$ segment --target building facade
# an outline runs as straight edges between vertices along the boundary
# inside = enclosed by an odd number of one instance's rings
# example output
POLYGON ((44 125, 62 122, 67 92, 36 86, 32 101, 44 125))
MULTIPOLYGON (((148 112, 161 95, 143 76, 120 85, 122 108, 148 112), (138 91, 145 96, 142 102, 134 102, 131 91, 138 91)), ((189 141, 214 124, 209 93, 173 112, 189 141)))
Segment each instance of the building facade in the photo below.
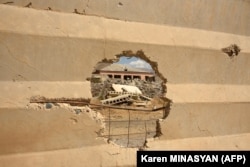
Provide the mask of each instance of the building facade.
POLYGON ((102 68, 98 69, 97 68, 94 74, 98 74, 102 76, 106 76, 111 79, 130 80, 139 79, 137 80, 150 81, 155 81, 155 74, 153 71, 149 70, 142 69, 136 68, 130 67, 132 66, 127 66, 119 64, 110 64, 102 68))

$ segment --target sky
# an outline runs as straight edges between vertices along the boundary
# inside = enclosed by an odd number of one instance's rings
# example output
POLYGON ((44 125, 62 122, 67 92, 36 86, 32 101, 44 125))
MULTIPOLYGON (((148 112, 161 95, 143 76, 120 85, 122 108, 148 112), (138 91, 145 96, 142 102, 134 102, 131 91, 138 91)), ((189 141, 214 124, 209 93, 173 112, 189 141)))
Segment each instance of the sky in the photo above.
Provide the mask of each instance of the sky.
POLYGON ((120 64, 128 65, 135 68, 144 68, 153 70, 152 69, 150 64, 149 64, 145 61, 139 58, 135 57, 128 57, 122 56, 117 63, 120 64))

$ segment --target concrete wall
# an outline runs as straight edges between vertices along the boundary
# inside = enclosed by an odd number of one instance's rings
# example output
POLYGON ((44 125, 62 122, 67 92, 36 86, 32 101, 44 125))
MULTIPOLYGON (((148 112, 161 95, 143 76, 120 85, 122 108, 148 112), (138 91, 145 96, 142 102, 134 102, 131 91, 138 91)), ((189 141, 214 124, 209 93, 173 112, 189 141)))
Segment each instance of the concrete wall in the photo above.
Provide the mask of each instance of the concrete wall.
POLYGON ((32 2, 31 8, 42 9, 48 9, 49 6, 53 11, 67 12, 72 13, 76 8, 78 12, 88 15, 95 15, 110 18, 123 20, 167 25, 200 29, 245 35, 250 35, 250 9, 249 11, 250 4, 250 0, 189 0, 185 1, 181 0, 142 0, 138 1, 130 0, 71 0, 70 2, 62 0, 51 0, 47 1, 33 0, 14 0, 10 1, 6 0, 0 0, 0 3, 13 2, 7 4, 19 6, 25 6, 31 2, 32 2))
POLYGON ((1 18, 1 56, 3 69, 0 76, 1 80, 12 80, 11 76, 5 76, 3 71, 12 69, 22 73, 27 80, 49 80, 84 81, 91 73, 95 64, 103 58, 112 59, 118 54, 125 50, 131 50, 135 52, 142 49, 147 57, 158 63, 159 71, 168 79, 170 83, 198 83, 239 84, 248 85, 250 81, 249 75, 250 71, 243 67, 248 67, 250 63, 249 55, 250 47, 249 37, 208 31, 164 26, 141 23, 118 21, 90 16, 84 16, 44 11, 38 11, 33 9, 10 7, 1 4, 2 17, 1 18), (229 45, 235 43, 241 47, 242 51, 240 55, 232 60, 225 54, 221 52, 221 48, 229 45), (9 61, 13 66, 7 66, 9 61), (39 22, 35 21, 39 18, 39 22), (64 66, 60 66, 63 62, 64 66))
MULTIPOLYGON (((140 12, 143 5, 136 15, 132 15, 130 12, 126 15, 112 13, 108 15, 112 5, 105 8, 107 17, 121 18, 121 16, 133 18, 131 20, 158 24, 152 24, 108 19, 102 17, 78 15, 71 13, 63 13, 2 5, 0 5, 0 80, 3 85, 1 92, 1 106, 7 107, 13 104, 22 108, 24 104, 17 103, 14 99, 27 103, 30 96, 35 94, 47 96, 48 92, 43 91, 44 82, 49 82, 54 89, 49 94, 54 97, 63 95, 77 97, 90 97, 89 91, 76 92, 66 91, 64 87, 69 87, 77 81, 87 84, 86 78, 90 76, 97 62, 105 58, 112 59, 126 49, 134 52, 141 50, 153 61, 157 62, 159 71, 168 79, 167 87, 169 91, 166 96, 171 98, 174 103, 169 117, 162 125, 164 135, 163 139, 189 138, 194 137, 233 134, 250 132, 250 127, 247 121, 250 117, 249 107, 250 95, 250 69, 250 53, 249 22, 249 1, 238 1, 231 1, 227 5, 226 1, 200 1, 200 12, 192 14, 191 10, 183 10, 183 6, 190 5, 191 9, 196 8, 198 4, 191 5, 191 3, 180 5, 181 1, 167 1, 164 5, 172 2, 174 7, 172 11, 184 11, 179 15, 167 15, 163 18, 156 5, 161 8, 163 2, 151 4, 152 9, 147 10, 156 13, 156 19, 149 19, 146 14, 143 18, 140 12), (232 59, 222 52, 220 48, 228 46, 233 43, 239 45, 242 51, 238 56, 232 59), (225 8, 220 10, 216 3, 228 6, 233 15, 227 12, 223 13, 225 8), (32 82, 36 83, 36 91, 26 91, 32 82), (237 17, 238 24, 231 22, 228 15, 237 17), (196 19, 201 16, 199 24, 193 23, 191 27, 188 23, 196 19), (183 20, 176 21, 189 13, 184 19, 189 19, 186 24, 182 26, 183 20), (202 124, 203 128, 194 123, 192 114, 195 114, 195 119, 202 124), (165 23, 169 16, 175 24, 165 23), (243 102, 247 105, 234 105, 233 102, 243 102), (209 133, 201 130, 205 127, 209 129, 209 133), (233 106, 230 112, 227 103, 233 106), (56 81, 62 81, 59 88, 56 81), (210 13, 215 9, 214 16, 210 13), (201 15, 205 12, 211 15, 201 15), (196 103, 190 106, 186 103, 196 103), (227 121, 222 119, 227 115, 227 121), (210 109, 213 110, 213 114, 209 113, 210 109), (213 115, 216 120, 210 123, 213 119, 213 115), (230 124, 232 119, 235 124, 230 124), (27 88, 23 89, 27 83, 27 88), (8 103, 11 98, 12 103, 8 103), (179 27, 167 26, 174 25, 179 27), (238 3, 242 5, 233 5, 238 3), (211 104, 216 102, 220 104, 211 104), (216 127, 224 127, 219 129, 216 127)), ((127 11, 136 11, 136 6, 139 7, 139 2, 135 2, 135 6, 127 11)), ((110 1, 104 1, 99 4, 106 3, 110 1)), ((170 10, 169 4, 166 10, 170 10)))

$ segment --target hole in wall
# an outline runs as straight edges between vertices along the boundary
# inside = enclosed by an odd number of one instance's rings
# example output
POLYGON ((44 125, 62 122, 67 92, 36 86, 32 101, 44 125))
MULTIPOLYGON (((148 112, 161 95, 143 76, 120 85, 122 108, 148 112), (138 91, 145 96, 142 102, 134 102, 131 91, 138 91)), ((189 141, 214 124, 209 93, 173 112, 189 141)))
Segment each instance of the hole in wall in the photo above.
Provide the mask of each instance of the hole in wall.
POLYGON ((109 143, 111 142, 124 147, 139 147, 137 148, 146 147, 147 139, 158 137, 162 135, 160 124, 159 120, 166 119, 169 113, 171 101, 165 97, 166 91, 166 84, 167 80, 158 70, 157 62, 153 62, 145 55, 143 51, 138 51, 134 53, 131 51, 124 51, 120 54, 117 54, 115 59, 105 59, 97 63, 90 78, 91 84, 91 92, 93 97, 90 102, 94 105, 96 110, 104 116, 104 128, 97 134, 100 136, 106 138, 109 143))
POLYGON ((241 50, 239 46, 235 44, 231 44, 230 46, 220 49, 223 50, 221 51, 227 54, 230 58, 234 58, 235 56, 239 56, 237 55, 239 54, 241 50))
MULTIPOLYGON (((91 99, 81 98, 67 98, 63 97, 59 98, 48 98, 40 96, 31 97, 30 103, 40 103, 36 106, 35 104, 29 107, 50 110, 60 107, 66 108, 78 115, 85 111, 96 121, 101 124, 101 128, 96 133, 99 137, 105 139, 108 143, 112 143, 124 147, 130 147, 144 149, 148 147, 147 143, 149 139, 153 139, 163 135, 161 131, 161 121, 168 117, 170 110, 171 100, 165 97, 166 91, 166 84, 167 80, 158 70, 157 62, 152 61, 145 55, 143 51, 138 51, 135 53, 131 51, 124 51, 121 53, 116 55, 114 59, 105 59, 97 63, 90 77, 92 97, 91 99)), ((73 124, 77 124, 77 121, 71 119, 73 124)))

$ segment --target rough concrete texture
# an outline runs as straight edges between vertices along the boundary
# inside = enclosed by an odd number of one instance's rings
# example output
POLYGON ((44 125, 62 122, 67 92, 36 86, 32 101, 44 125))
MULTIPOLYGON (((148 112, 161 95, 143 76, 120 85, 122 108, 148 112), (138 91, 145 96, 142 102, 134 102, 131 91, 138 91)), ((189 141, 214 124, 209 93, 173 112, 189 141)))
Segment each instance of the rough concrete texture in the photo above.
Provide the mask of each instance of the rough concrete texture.
MULTIPOLYGON (((149 59, 158 63, 158 70, 168 80, 166 96, 173 100, 169 116, 161 123, 162 135, 159 139, 148 143, 149 150, 160 149, 207 149, 211 150, 222 149, 250 149, 249 140, 250 126, 248 122, 250 115, 249 109, 250 95, 250 36, 250 4, 248 0, 220 0, 182 1, 178 0, 158 1, 91 1, 51 1, 41 2, 36 0, 22 1, 12 0, 8 5, 0 4, 0 120, 5 125, 0 127, 1 136, 0 146, 0 166, 81 166, 85 164, 92 166, 135 166, 136 158, 136 149, 121 148, 96 139, 95 131, 99 124, 85 115, 77 116, 78 122, 75 127, 70 122, 72 115, 66 111, 51 111, 38 112, 25 109, 31 96, 38 95, 49 97, 91 97, 90 83, 85 79, 90 76, 97 62, 105 58, 111 59, 126 50, 137 51, 142 50, 149 59), (235 43, 242 49, 238 56, 231 58, 220 50, 235 43), (82 15, 73 13, 74 9, 86 14, 82 15), (24 8, 29 2, 33 2, 30 8, 24 8), (95 156, 95 161, 88 161, 95 156), (53 11, 46 10, 49 6, 53 11), (54 145, 53 141, 60 141, 54 145), (37 134, 33 131, 42 131, 37 134)), ((8 2, 1 0, 1 3, 8 2)))
POLYGON ((28 6, 31 8, 46 10, 50 9, 53 11, 72 13, 76 11, 81 14, 86 15, 92 15, 121 20, 141 22, 157 24, 161 24, 179 27, 183 27, 230 33, 245 35, 250 35, 250 28, 249 17, 250 13, 249 9, 250 5, 250 0, 219 0, 221 1, 213 0, 190 0, 186 1, 180 0, 157 0, 153 1, 149 0, 142 0, 138 1, 128 0, 73 0, 69 3, 59 0, 42 1, 38 0, 0 0, 0 3, 4 3, 17 6, 28 6), (11 3, 5 3, 7 2, 13 2, 11 3))
POLYGON ((77 115, 70 111, 65 108, 46 110, 36 110, 31 108, 25 109, 0 109, 0 116, 1 124, 4 125, 1 129, 0 155, 18 153, 33 152, 54 150, 71 148, 92 146, 104 144, 102 140, 97 140, 93 144, 93 138, 95 141, 96 135, 95 131, 98 131, 99 127, 92 119, 85 114, 77 115))
POLYGON ((131 50, 135 52, 141 49, 153 61, 158 62, 159 71, 168 79, 169 83, 204 83, 235 84, 242 84, 247 85, 250 81, 249 75, 250 71, 240 67, 246 67, 250 65, 249 56, 249 37, 208 31, 148 24, 113 20, 90 16, 80 16, 75 14, 59 13, 23 8, 1 5, 1 12, 4 17, 1 17, 1 48, 3 55, 1 58, 2 61, 1 80, 13 80, 13 75, 6 75, 6 69, 12 73, 15 71, 22 73, 23 79, 29 80, 54 81, 85 81, 90 75, 96 63, 104 58, 113 59, 118 54, 125 50, 131 50), (237 43, 243 51, 237 58, 232 60, 225 54, 220 49, 232 43, 237 43), (39 22, 34 21, 39 17, 39 22), (61 66, 61 61, 63 61, 64 66, 61 66), (8 20, 16 20, 12 23, 8 20), (10 67, 7 64, 15 64, 10 67), (82 64, 86 66, 82 69, 82 64))

